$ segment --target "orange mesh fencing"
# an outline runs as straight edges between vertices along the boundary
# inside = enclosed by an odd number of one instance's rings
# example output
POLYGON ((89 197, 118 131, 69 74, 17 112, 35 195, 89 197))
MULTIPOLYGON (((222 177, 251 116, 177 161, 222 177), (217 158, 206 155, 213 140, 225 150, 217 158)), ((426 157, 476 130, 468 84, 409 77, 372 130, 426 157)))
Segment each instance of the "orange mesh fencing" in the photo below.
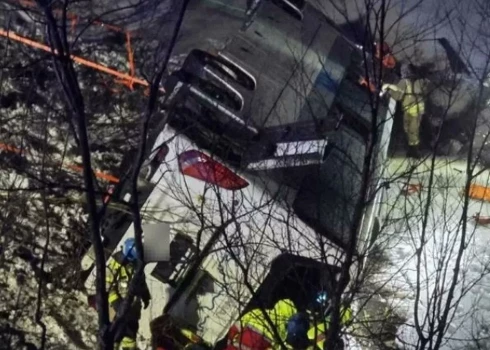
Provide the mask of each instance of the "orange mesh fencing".
MULTIPOLYGON (((94 20, 92 23, 108 30, 124 34, 126 43, 126 47, 129 69, 129 74, 122 78, 120 77, 115 80, 133 90, 135 83, 141 85, 148 86, 148 84, 142 84, 142 79, 135 78, 135 68, 134 53, 131 44, 131 32, 124 29, 124 28, 103 22, 99 20, 94 20)), ((66 12, 66 16, 70 23, 71 30, 74 32, 79 21, 80 17, 74 13, 66 12)), ((80 57, 77 63, 88 66, 94 69, 100 70, 106 73, 113 74, 102 68, 106 66, 104 66, 88 60, 80 61, 80 57), (87 62, 91 62, 93 64, 87 64, 87 62)), ((36 2, 29 0, 18 0, 18 3, 22 6, 28 8, 36 8, 36 2)), ((54 15, 59 17, 63 15, 63 11, 58 9, 53 10, 54 15)), ((19 40, 27 45, 32 46, 30 43, 19 40)), ((42 49, 44 48, 36 47, 42 49)))
MULTIPOLYGON (((98 178, 106 181, 112 183, 119 183, 120 179, 114 175, 101 171, 94 170, 94 175, 98 178)), ((0 150, 21 155, 22 155, 23 151, 15 146, 0 142, 0 150)), ((73 164, 63 164, 63 167, 71 170, 77 172, 83 172, 83 167, 79 165, 73 164)))

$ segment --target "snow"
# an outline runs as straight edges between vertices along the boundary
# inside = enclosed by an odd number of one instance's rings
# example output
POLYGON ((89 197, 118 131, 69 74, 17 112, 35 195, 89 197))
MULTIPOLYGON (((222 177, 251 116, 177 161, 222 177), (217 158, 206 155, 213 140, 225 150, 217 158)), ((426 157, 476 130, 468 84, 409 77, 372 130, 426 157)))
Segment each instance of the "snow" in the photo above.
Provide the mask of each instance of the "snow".
MULTIPOLYGON (((91 349, 95 344, 91 339, 91 335, 96 333, 96 322, 90 322, 96 319, 95 313, 87 308, 83 301, 83 294, 76 292, 68 292, 64 289, 54 288, 53 283, 48 283, 43 291, 43 301, 41 305, 42 321, 47 326, 47 349, 63 347, 67 349, 91 349), (71 331, 71 337, 67 336, 66 330, 71 331)), ((23 330, 26 334, 26 340, 35 344, 40 342, 41 328, 35 322, 36 305, 38 285, 33 271, 27 262, 17 259, 10 271, 1 282, 5 283, 0 297, 1 303, 0 311, 9 313, 9 324, 16 329, 23 330), (18 306, 12 310, 12 305, 18 306)))
MULTIPOLYGON (((39 60, 45 57, 43 53, 18 44, 0 39, 0 46, 4 52, 1 85, 0 117, 2 124, 0 131, 0 143, 20 149, 23 153, 0 151, 1 166, 0 183, 2 233, 0 239, 0 331, 6 327, 25 335, 6 340, 0 332, 0 348, 22 348, 24 342, 40 345, 41 328, 35 321, 37 303, 38 281, 43 280, 41 314, 47 329, 47 349, 92 349, 96 348, 97 314, 87 304, 86 295, 77 279, 80 268, 80 250, 87 240, 87 220, 81 192, 55 187, 47 194, 50 240, 44 270, 40 269, 44 246, 47 240, 43 201, 40 191, 22 189, 41 187, 40 175, 44 166, 46 180, 53 184, 76 186, 82 184, 82 175, 60 165, 80 164, 81 160, 69 128, 62 94, 48 60, 39 60)), ((142 90, 131 91, 106 76, 77 66, 85 101, 93 163, 95 169, 117 174, 122 158, 138 141, 138 128, 142 107, 147 101, 142 90), (108 86, 118 91, 111 92, 108 86)), ((118 51, 97 43, 97 58, 127 72, 127 55, 124 46, 118 51)), ((82 51, 91 49, 82 45, 82 51)), ((102 189, 107 184, 100 181, 102 189)))
POLYGON ((363 350, 363 348, 359 343, 354 336, 348 335, 344 335, 343 340, 344 338, 344 347, 345 349, 354 350, 363 350))
MULTIPOLYGON (((415 310, 418 310, 418 318, 426 336, 429 329, 428 321, 432 319, 432 313, 438 310, 438 301, 443 309, 448 296, 449 287, 452 280, 462 233, 463 196, 465 163, 461 161, 441 160, 437 163, 430 201, 428 200, 429 162, 424 163, 418 167, 410 180, 411 183, 422 183, 422 192, 408 196, 400 195, 406 179, 401 179, 390 187, 384 209, 386 224, 385 234, 391 238, 385 248, 389 255, 390 264, 383 272, 378 282, 385 283, 392 293, 391 302, 398 304, 397 311, 407 319, 407 323, 398 329, 399 346, 404 349, 416 348, 419 338, 415 329, 415 310), (424 211, 428 201, 430 203, 424 244, 422 239, 424 211), (420 261, 420 268, 417 268, 417 251, 421 246, 422 250, 420 261), (416 303, 416 289, 419 285, 420 291, 420 301, 416 303), (417 284, 417 276, 421 280, 417 284)), ((490 317, 490 227, 477 225, 472 217, 478 213, 483 216, 490 216, 490 203, 470 199, 467 218, 467 234, 464 243, 466 248, 462 258, 461 269, 449 313, 449 324, 440 349, 468 349, 477 345, 484 349, 490 347, 489 330, 486 322, 490 317)), ((407 160, 394 159, 390 170, 398 169, 399 173, 406 168, 407 160)), ((484 171, 474 182, 484 186, 490 177, 489 171, 484 171)))

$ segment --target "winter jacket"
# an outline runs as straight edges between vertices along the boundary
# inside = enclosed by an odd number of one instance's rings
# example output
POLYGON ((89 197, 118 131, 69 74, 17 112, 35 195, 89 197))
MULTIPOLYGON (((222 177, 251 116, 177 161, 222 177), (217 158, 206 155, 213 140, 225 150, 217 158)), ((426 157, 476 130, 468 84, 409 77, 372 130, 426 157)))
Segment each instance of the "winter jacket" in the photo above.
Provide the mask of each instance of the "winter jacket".
POLYGON ((243 349, 248 348, 251 350, 258 350, 274 348, 280 348, 280 342, 277 341, 274 330, 274 327, 282 342, 285 341, 287 334, 287 326, 288 320, 298 312, 292 301, 288 299, 277 301, 273 309, 267 310, 255 309, 245 314, 238 322, 233 325, 228 334, 228 349, 243 349), (264 312, 268 315, 273 324, 273 329, 264 314, 264 312))
POLYGON ((383 89, 388 89, 392 91, 392 97, 396 100, 401 101, 404 113, 408 114, 412 116, 418 116, 422 115, 425 111, 425 106, 423 93, 424 93, 425 80, 421 79, 413 80, 404 78, 400 80, 397 85, 391 84, 385 84, 383 89))
MULTIPOLYGON (((127 295, 129 284, 134 274, 134 266, 131 262, 126 261, 122 252, 118 252, 113 255, 108 264, 106 271, 106 284, 108 288, 109 296, 108 295, 109 304, 113 305, 114 303, 122 301, 127 295)), ((142 300, 145 305, 147 305, 151 297, 150 296, 149 290, 143 275, 142 281, 136 285, 137 287, 135 297, 142 300)))
MULTIPOLYGON (((308 338, 314 343, 316 344, 316 349, 320 349, 323 350, 325 345, 326 337, 328 332, 328 328, 330 321, 329 317, 324 321, 312 326, 309 330, 307 334, 308 338)), ((352 320, 352 309, 349 307, 345 307, 341 306, 340 311, 340 324, 345 326, 349 324, 352 320)), ((311 350, 315 347, 310 347, 307 349, 311 350)))

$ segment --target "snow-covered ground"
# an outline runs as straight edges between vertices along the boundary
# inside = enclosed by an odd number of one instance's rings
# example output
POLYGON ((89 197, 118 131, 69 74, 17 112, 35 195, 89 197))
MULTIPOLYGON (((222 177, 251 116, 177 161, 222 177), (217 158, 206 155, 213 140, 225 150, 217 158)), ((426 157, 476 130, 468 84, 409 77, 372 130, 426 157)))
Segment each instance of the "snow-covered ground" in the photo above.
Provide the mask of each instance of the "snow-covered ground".
MULTIPOLYGON (((403 178, 391 185, 384 203, 384 212, 387 225, 384 229, 384 234, 391 237, 386 247, 389 255, 390 264, 383 272, 378 282, 385 283, 392 296, 390 302, 407 321, 398 331, 399 345, 407 349, 415 348, 421 342, 414 326, 418 323, 426 336, 432 322, 437 330, 438 323, 445 307, 456 265, 458 251, 463 241, 466 249, 461 260, 461 268, 448 313, 448 325, 440 349, 486 349, 490 347, 488 322, 490 315, 490 227, 483 225, 477 225, 473 216, 480 212, 481 217, 490 216, 490 203, 469 199, 466 229, 466 237, 462 239, 464 224, 462 220, 464 199, 462 195, 465 183, 465 161, 439 160, 435 166, 434 179, 429 198, 429 175, 430 163, 426 162, 418 166, 408 181, 413 184, 422 184, 421 190, 408 195, 403 194, 407 180, 403 178), (423 230, 423 219, 428 201, 427 227, 423 230), (416 302, 417 288, 420 292, 416 302), (420 251, 420 260, 416 258, 420 251)), ((389 174, 400 174, 408 164, 407 160, 392 159, 389 174)), ((489 185, 490 174, 487 169, 473 182, 480 185, 489 185)), ((432 340, 435 341, 437 334, 433 334, 432 340)))
MULTIPOLYGON (((0 219, 2 226, 0 239, 0 349, 21 349, 23 343, 41 344, 42 327, 35 323, 38 303, 38 284, 42 282, 40 312, 41 320, 46 326, 46 349, 95 349, 97 329, 97 316, 94 310, 88 307, 86 296, 77 278, 80 268, 81 248, 87 241, 87 230, 82 191, 68 190, 62 186, 74 188, 83 184, 81 174, 66 165, 79 165, 81 160, 68 123, 62 94, 50 63, 40 51, 0 38, 0 47, 4 53, 0 86, 0 164, 2 169, 0 173, 0 219), (42 195, 44 181, 50 184, 46 197, 46 212, 42 195), (48 237, 46 260, 42 270, 41 263, 48 237), (45 222, 49 221, 49 233, 45 222)), ((143 90, 130 91, 112 78, 77 66, 87 114, 93 168, 116 174, 124 155, 137 144, 139 116, 146 101, 143 90)), ((114 50, 99 43, 96 48, 82 45, 81 51, 97 50, 96 58, 121 70, 127 69, 127 58, 123 43, 119 56, 114 50)), ((100 185, 103 190, 108 183, 100 180, 100 185)))

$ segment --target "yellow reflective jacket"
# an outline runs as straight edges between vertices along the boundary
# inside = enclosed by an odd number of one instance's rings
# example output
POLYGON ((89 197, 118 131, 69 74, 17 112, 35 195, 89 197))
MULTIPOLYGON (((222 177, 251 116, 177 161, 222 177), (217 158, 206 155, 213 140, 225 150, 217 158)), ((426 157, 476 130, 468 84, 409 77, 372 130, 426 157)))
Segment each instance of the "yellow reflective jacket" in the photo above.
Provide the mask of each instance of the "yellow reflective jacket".
MULTIPOLYGON (((328 320, 324 322, 310 328, 307 334, 309 340, 310 340, 316 344, 318 348, 323 350, 324 348, 324 344, 326 340, 326 337, 328 329, 325 324, 328 324, 328 320)), ((309 349, 313 349, 315 347, 311 346, 313 347, 309 347, 309 349)))
MULTIPOLYGON (((308 338, 316 344, 317 348, 323 350, 328 330, 328 327, 330 320, 328 317, 325 321, 313 326, 309 329, 307 334, 308 338)), ((341 307, 340 310, 341 320, 340 318, 341 325, 346 325, 352 321, 352 309, 349 307, 341 307)), ((309 350, 313 349, 313 347, 309 347, 309 350)))
POLYGON ((397 85, 391 84, 385 84, 385 88, 390 89, 396 93, 391 95, 395 99, 401 101, 403 110, 407 114, 411 116, 421 116, 425 111, 425 106, 423 92, 424 94, 424 85, 426 84, 425 80, 421 79, 412 80, 404 78, 400 80, 397 85))
MULTIPOLYGON (((106 271, 106 285, 108 289, 108 297, 109 305, 120 299, 124 299, 127 295, 129 283, 133 277, 134 271, 133 265, 129 262, 125 261, 124 256, 122 252, 118 252, 109 259, 106 271)), ((136 292, 136 297, 144 300, 145 302, 150 300, 150 294, 144 278, 142 282, 138 284, 136 292)))
MULTIPOLYGON (((297 310, 292 301, 288 299, 283 299, 276 303, 273 309, 268 310, 264 310, 270 318, 282 342, 285 341, 287 334, 287 322, 293 315, 297 313, 297 310)), ((261 333, 273 344, 278 343, 273 329, 261 309, 254 309, 243 316, 240 320, 240 324, 241 328, 248 326, 261 333)))

